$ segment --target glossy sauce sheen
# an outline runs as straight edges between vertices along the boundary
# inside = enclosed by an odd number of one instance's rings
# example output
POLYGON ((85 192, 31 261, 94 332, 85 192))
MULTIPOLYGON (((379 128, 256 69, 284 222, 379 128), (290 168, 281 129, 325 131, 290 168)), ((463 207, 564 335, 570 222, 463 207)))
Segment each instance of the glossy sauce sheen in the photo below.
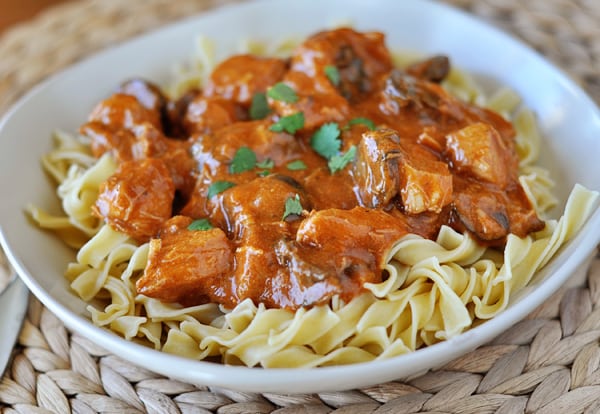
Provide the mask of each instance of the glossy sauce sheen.
POLYGON ((138 292, 167 302, 179 302, 185 305, 213 302, 232 307, 247 298, 270 307, 294 309, 328 302, 335 294, 347 301, 364 290, 364 282, 381 283, 387 254, 394 243, 409 232, 434 239, 443 224, 471 234, 483 244, 502 247, 509 232, 522 236, 543 227, 517 180, 517 165, 513 126, 496 113, 458 101, 443 90, 439 83, 449 73, 449 59, 439 55, 401 70, 394 68, 382 34, 340 29, 315 34, 298 47, 288 60, 242 55, 231 57, 215 68, 203 90, 191 90, 177 100, 168 100, 153 84, 140 80, 126 81, 115 94, 98 104, 80 131, 91 138, 91 149, 97 157, 110 151, 120 164, 116 173, 102 185, 93 213, 140 242, 150 242, 149 263, 137 283, 138 292), (261 119, 252 119, 253 101, 282 82, 295 92, 292 100, 267 93, 269 113, 261 119), (315 151, 317 137, 327 131, 340 145, 327 154, 315 151), (303 120, 296 132, 274 127, 283 118, 302 114, 303 120), (327 159, 346 155, 349 161, 331 170, 327 159), (241 151, 250 156, 250 164, 243 169, 234 161, 241 151))

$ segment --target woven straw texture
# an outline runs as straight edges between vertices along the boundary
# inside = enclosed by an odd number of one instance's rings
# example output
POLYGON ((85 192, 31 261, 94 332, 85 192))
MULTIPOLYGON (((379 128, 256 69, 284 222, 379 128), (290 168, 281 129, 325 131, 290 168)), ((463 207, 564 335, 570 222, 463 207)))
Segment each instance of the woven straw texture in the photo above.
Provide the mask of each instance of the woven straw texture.
MULTIPOLYGON (((47 310, 33 298, 16 347, 13 360, 0 384, 0 409, 2 413, 217 413, 496 413, 600 413, 600 258, 595 257, 579 283, 564 287, 533 313, 492 342, 450 363, 442 369, 407 382, 391 382, 363 389, 307 395, 252 394, 196 386, 169 379, 132 365, 76 334, 72 334, 47 310)), ((195 0, 82 0, 55 7, 34 20, 13 29, 0 37, 0 113, 37 82, 69 64, 105 47, 142 32, 221 4, 239 1, 195 0)), ((596 102, 600 101, 600 2, 594 0, 445 0, 523 39, 576 79, 596 102)))

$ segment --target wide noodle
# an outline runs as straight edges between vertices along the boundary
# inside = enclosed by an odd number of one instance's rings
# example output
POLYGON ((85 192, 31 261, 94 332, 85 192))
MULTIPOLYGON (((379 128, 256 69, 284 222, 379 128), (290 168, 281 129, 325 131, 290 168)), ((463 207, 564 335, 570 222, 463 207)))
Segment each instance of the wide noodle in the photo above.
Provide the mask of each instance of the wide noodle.
MULTIPOLYGON (((40 227, 53 230, 69 245, 78 250, 76 260, 66 268, 66 276, 74 292, 87 303, 93 324, 109 329, 127 339, 146 344, 158 350, 195 359, 217 360, 229 364, 269 367, 309 367, 357 363, 404 354, 455 336, 503 311, 517 292, 529 284, 541 268, 581 229, 598 201, 599 194, 576 184, 559 219, 546 219, 544 228, 522 237, 509 234, 502 248, 487 246, 468 233, 443 225, 434 241, 411 233, 396 241, 385 257, 385 277, 381 283, 366 283, 362 292, 347 301, 336 295, 328 303, 294 309, 272 308, 246 298, 231 309, 213 302, 190 306, 165 302, 137 293, 136 284, 147 265, 151 246, 114 229, 92 213, 101 185, 117 171, 118 163, 110 152, 93 158, 88 137, 57 131, 54 135, 55 148, 43 158, 43 166, 57 182, 57 190, 65 215, 53 216, 36 206, 29 206, 28 211, 40 227)), ((467 75, 454 69, 443 86, 460 98, 489 108, 511 119, 517 133, 515 143, 519 161, 519 182, 538 215, 544 219, 557 203, 551 192, 553 182, 548 171, 536 164, 543 140, 537 131, 534 114, 520 106, 518 96, 504 88, 487 100, 467 75)), ((202 81, 204 75, 193 72, 179 81, 173 90, 179 93, 202 81)), ((210 67, 206 55, 199 66, 206 73, 210 67)))

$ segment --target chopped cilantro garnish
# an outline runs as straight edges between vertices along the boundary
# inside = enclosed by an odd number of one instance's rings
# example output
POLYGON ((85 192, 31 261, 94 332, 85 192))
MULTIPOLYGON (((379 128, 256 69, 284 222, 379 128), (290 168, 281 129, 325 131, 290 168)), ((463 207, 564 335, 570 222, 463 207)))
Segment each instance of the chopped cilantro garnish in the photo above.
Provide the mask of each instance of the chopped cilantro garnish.
POLYGON ((212 229, 213 227, 209 220, 206 218, 202 218, 204 219, 198 219, 189 224, 187 228, 190 230, 199 230, 203 231, 212 229))
POLYGON ((233 159, 229 169, 232 174, 241 173, 252 169, 256 166, 257 160, 256 155, 253 150, 247 147, 240 147, 236 152, 233 159))
POLYGON ((333 85, 337 87, 339 85, 340 81, 340 74, 337 67, 333 65, 328 65, 323 68, 325 69, 324 70, 325 74, 333 85))
POLYGON ((298 97, 295 91, 289 86, 283 82, 279 82, 267 90, 267 96, 273 99, 278 101, 282 101, 288 103, 294 103, 298 101, 298 97))
POLYGON ((357 124, 361 124, 366 126, 369 130, 373 130, 377 129, 375 123, 371 120, 367 118, 363 117, 358 117, 349 121, 346 126, 346 129, 348 129, 352 126, 357 124))
POLYGON ((285 210, 283 215, 282 220, 284 220, 291 215, 295 215, 299 216, 302 214, 303 208, 300 202, 300 198, 298 194, 296 194, 295 197, 290 197, 286 199, 285 204, 285 210))
POLYGON ((257 162, 256 165, 256 167, 266 169, 272 169, 274 166, 274 161, 269 158, 267 158, 267 159, 261 162, 257 162))
POLYGON ((339 153, 341 146, 341 142, 339 138, 340 131, 337 123, 331 122, 322 125, 311 138, 311 147, 319 154, 325 158, 328 159, 339 153))
POLYGON ((260 177, 265 177, 271 174, 271 171, 267 170, 264 170, 259 172, 256 174, 260 177))
POLYGON ((235 184, 235 183, 228 181, 216 181, 210 185, 208 189, 207 196, 209 199, 218 194, 236 185, 235 184))
POLYGON ((305 163, 301 160, 290 161, 286 166, 287 168, 288 169, 292 171, 303 170, 307 169, 307 167, 305 163))
POLYGON ((331 174, 333 174, 338 171, 341 171, 346 165, 354 160, 356 155, 356 146, 352 145, 347 152, 343 154, 335 155, 329 159, 328 164, 331 174))
POLYGON ((270 126, 269 130, 276 132, 280 132, 285 131, 291 134, 293 134, 304 126, 304 115, 302 112, 298 112, 291 115, 280 118, 279 121, 270 126))
POLYGON ((249 111, 250 119, 255 120, 263 119, 268 115, 270 111, 265 93, 259 92, 254 94, 249 111))

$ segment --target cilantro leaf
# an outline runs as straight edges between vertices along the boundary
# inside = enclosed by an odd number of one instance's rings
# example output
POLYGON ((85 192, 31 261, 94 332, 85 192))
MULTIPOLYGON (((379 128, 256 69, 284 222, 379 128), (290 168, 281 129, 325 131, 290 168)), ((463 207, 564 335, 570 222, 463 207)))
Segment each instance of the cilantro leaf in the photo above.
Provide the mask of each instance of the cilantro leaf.
POLYGON ((291 134, 293 134, 304 126, 304 116, 303 112, 299 112, 291 115, 280 118, 279 121, 270 126, 269 130, 276 132, 280 132, 285 131, 291 134))
POLYGON ((265 93, 257 92, 259 93, 254 94, 249 111, 250 119, 255 120, 264 119, 270 112, 270 110, 265 93))
POLYGON ((329 80, 333 85, 337 87, 339 85, 340 81, 340 74, 337 67, 333 65, 328 65, 324 67, 325 76, 326 75, 327 76, 329 80))
POLYGON ((298 97, 295 91, 289 86, 283 82, 279 82, 267 90, 267 96, 273 99, 278 101, 282 101, 288 103, 294 103, 298 101, 298 97))
POLYGON ((209 230, 213 228, 213 226, 207 218, 206 218, 195 220, 187 226, 188 230, 199 230, 204 231, 209 230))
POLYGON ((348 129, 352 126, 357 124, 361 124, 366 126, 369 130, 373 130, 377 129, 375 123, 371 120, 367 118, 363 117, 358 117, 349 121, 344 129, 348 129))
POLYGON ((305 163, 301 160, 290 161, 286 166, 287 168, 288 169, 292 171, 303 170, 307 169, 307 167, 305 163))
POLYGON ((271 174, 271 171, 267 170, 264 170, 259 172, 256 174, 260 177, 265 177, 271 174))
POLYGON ((340 131, 337 123, 331 122, 322 125, 311 138, 311 147, 319 154, 325 158, 328 159, 332 157, 338 153, 341 147, 341 142, 339 138, 340 131))
POLYGON ((347 152, 343 154, 335 155, 329 159, 328 164, 331 174, 335 173, 342 170, 346 165, 354 160, 356 156, 356 146, 352 145, 347 152))
POLYGON ((259 162, 256 163, 256 167, 266 169, 272 169, 274 166, 274 161, 269 158, 266 159, 266 160, 259 162))
POLYGON ((209 199, 218 194, 236 185, 235 184, 235 183, 228 181, 216 181, 210 185, 208 189, 207 196, 209 199))
POLYGON ((256 155, 253 150, 247 147, 240 147, 236 152, 233 159, 229 169, 232 174, 245 172, 252 169, 256 166, 257 160, 256 155))
POLYGON ((300 202, 300 198, 298 194, 296 194, 295 197, 288 197, 285 202, 285 210, 283 215, 282 220, 286 220, 289 216, 294 215, 300 216, 302 214, 303 208, 300 202))

